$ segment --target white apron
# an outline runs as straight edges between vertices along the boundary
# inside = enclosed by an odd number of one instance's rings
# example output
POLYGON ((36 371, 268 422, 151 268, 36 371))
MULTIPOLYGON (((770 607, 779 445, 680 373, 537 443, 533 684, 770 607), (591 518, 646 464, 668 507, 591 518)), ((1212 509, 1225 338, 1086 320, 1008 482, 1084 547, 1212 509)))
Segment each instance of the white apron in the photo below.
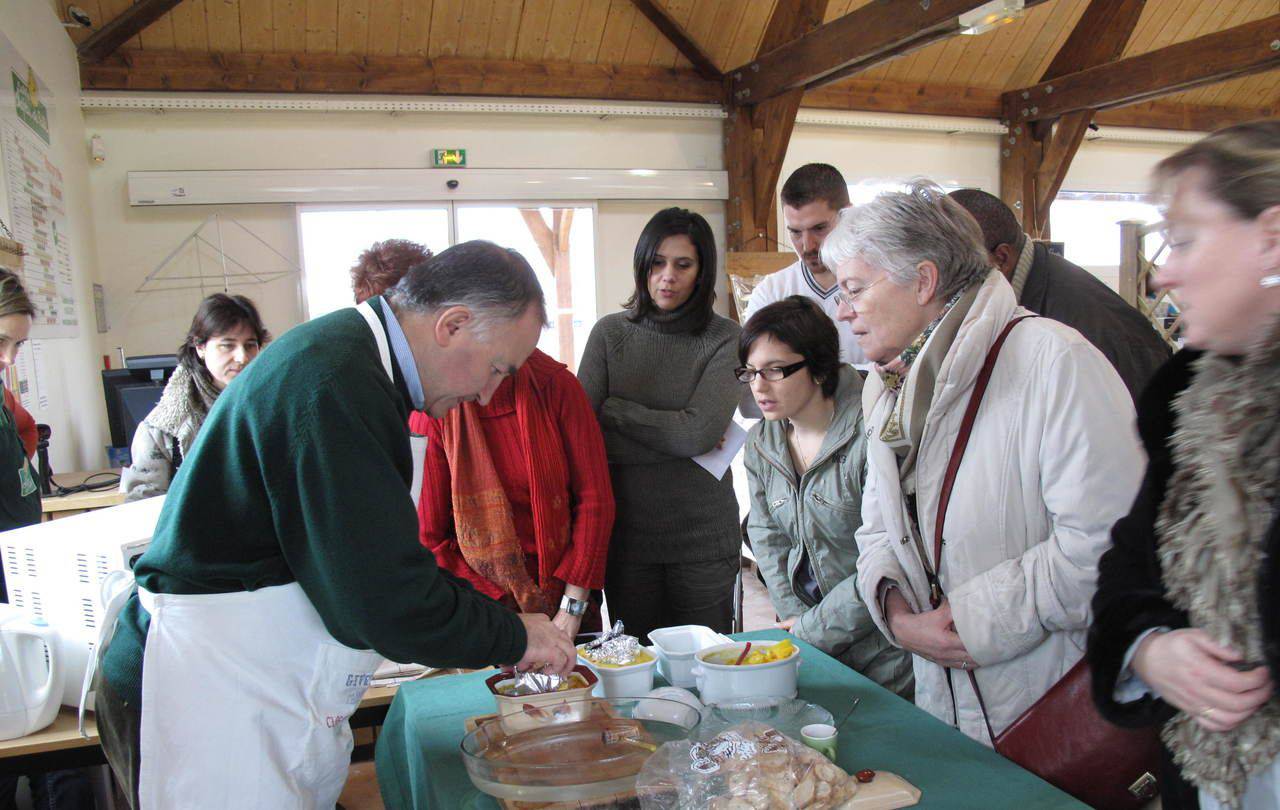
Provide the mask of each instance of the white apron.
MULTIPOLYGON (((138 588, 139 601, 151 616, 143 660, 140 742, 139 810, 256 808, 332 810, 347 778, 353 741, 348 721, 382 658, 375 651, 350 649, 333 638, 297 582, 248 592, 213 594, 154 594, 138 588)), ((384 369, 392 377, 391 355, 382 325, 368 303, 358 306, 375 337, 384 369)), ((415 505, 420 493, 426 438, 412 437, 414 476, 412 494, 415 505)))

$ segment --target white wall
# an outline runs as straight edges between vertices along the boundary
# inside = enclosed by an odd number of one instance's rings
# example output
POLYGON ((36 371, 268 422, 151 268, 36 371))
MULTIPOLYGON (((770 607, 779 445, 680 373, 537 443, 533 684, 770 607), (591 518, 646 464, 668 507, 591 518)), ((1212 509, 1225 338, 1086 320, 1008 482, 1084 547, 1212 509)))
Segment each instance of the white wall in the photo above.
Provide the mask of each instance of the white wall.
MULTIPOLYGON (((129 208, 127 204, 126 173, 131 170, 342 168, 415 168, 429 166, 431 148, 465 147, 470 167, 722 169, 721 121, 713 119, 662 119, 476 114, 415 114, 282 112, 171 112, 93 111, 86 114, 88 133, 102 136, 106 162, 91 169, 90 184, 99 236, 97 247, 111 328, 101 343, 104 353, 122 345, 128 355, 174 351, 201 296, 200 290, 141 295, 134 292, 155 266, 214 210, 241 221, 295 262, 299 252, 293 206, 270 205, 129 208)), ((600 202, 597 238, 599 314, 615 311, 630 292, 632 248, 641 229, 653 211, 680 201, 600 202)), ((302 318, 295 280, 283 279, 266 284, 237 287, 260 305, 269 328, 278 335, 302 318)), ((725 228, 722 202, 692 206, 709 218, 721 243, 725 228)))
MULTIPOLYGON (((44 340, 47 362, 41 382, 49 397, 49 407, 32 411, 38 421, 51 425, 50 461, 54 472, 100 469, 106 465, 105 448, 107 436, 93 309, 91 282, 96 275, 93 222, 89 211, 88 160, 79 101, 80 84, 74 47, 49 3, 25 0, 0 3, 0 29, 50 88, 50 111, 54 146, 50 155, 63 173, 69 223, 71 260, 80 322, 79 338, 44 340)), ((0 200, 0 211, 7 215, 7 200, 0 200)))

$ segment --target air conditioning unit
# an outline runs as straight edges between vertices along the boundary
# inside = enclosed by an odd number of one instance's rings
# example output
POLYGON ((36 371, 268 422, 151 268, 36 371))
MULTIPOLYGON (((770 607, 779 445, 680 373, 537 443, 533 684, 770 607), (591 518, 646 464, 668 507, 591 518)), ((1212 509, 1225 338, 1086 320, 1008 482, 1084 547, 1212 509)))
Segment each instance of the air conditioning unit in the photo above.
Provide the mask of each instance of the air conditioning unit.
POLYGON ((82 681, 90 656, 96 654, 95 646, 105 607, 101 599, 101 583, 111 571, 129 570, 148 547, 165 498, 156 497, 0 533, 0 554, 11 605, 49 623, 59 634, 59 650, 65 676, 63 687, 63 705, 78 706, 82 681))

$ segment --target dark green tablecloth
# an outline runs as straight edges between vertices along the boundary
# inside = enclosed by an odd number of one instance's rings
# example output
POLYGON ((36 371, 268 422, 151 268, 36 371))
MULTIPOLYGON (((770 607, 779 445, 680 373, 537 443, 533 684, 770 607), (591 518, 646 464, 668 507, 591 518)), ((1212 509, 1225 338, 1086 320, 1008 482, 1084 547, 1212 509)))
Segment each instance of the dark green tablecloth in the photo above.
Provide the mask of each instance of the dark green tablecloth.
MULTIPOLYGON (((1079 810, 1085 806, 807 644, 796 639, 804 656, 800 669, 799 696, 842 717, 857 696, 862 702, 841 731, 837 762, 848 771, 869 768, 895 772, 923 790, 920 808, 1021 808, 1079 810)), ((499 807, 495 801, 475 790, 466 773, 459 749, 465 718, 493 712, 495 706, 482 681, 492 673, 482 672, 403 684, 389 710, 376 746, 377 778, 387 810, 410 810, 499 807)), ((777 640, 788 635, 780 630, 740 633, 733 638, 777 640)))

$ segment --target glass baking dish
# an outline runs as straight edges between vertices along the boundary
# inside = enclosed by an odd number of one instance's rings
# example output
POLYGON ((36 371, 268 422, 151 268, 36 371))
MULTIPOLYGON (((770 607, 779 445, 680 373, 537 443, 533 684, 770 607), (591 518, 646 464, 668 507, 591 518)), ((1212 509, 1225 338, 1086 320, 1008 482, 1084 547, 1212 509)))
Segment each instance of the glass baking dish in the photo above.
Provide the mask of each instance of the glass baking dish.
POLYGON ((510 717, 488 720, 464 736, 460 747, 467 772, 477 789, 496 798, 530 802, 546 802, 597 798, 633 790, 637 774, 654 750, 663 743, 690 738, 702 719, 699 711, 679 701, 647 698, 589 698, 566 701, 556 705, 525 708, 515 731, 510 717))

